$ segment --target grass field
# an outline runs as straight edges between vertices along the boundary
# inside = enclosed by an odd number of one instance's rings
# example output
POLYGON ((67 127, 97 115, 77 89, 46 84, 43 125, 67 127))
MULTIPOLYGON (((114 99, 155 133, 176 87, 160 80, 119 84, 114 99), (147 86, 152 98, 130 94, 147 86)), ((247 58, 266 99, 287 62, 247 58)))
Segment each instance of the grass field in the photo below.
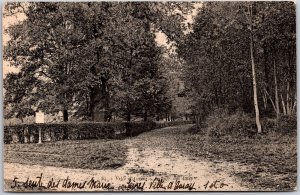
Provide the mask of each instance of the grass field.
POLYGON ((117 168, 125 164, 126 154, 127 149, 122 140, 74 140, 70 141, 61 141, 52 143, 34 144, 9 144, 4 146, 4 161, 6 162, 26 164, 38 164, 44 166, 51 166, 72 168, 95 169, 104 169, 117 168))
MULTIPOLYGON (((204 132, 192 133, 188 131, 186 126, 178 126, 175 128, 169 128, 159 129, 139 135, 138 139, 132 138, 132 143, 142 147, 146 147, 154 149, 162 148, 168 151, 179 151, 184 155, 188 155, 192 160, 203 161, 220 162, 224 161, 241 164, 248 170, 232 169, 232 175, 236 176, 242 180, 242 183, 250 189, 280 191, 291 191, 295 190, 297 179, 297 152, 296 135, 288 135, 277 132, 271 132, 252 136, 254 137, 232 137, 228 135, 217 138, 210 137, 204 132)), ((36 164, 50 166, 76 168, 101 169, 108 169, 120 167, 126 163, 126 150, 125 140, 81 140, 79 141, 64 141, 53 143, 46 143, 41 145, 35 144, 11 144, 4 147, 5 152, 4 161, 9 162, 28 164, 36 164)))
POLYGON ((297 184, 297 138, 295 134, 288 135, 280 132, 270 132, 259 135, 255 135, 251 138, 247 137, 233 137, 229 135, 223 136, 219 138, 213 138, 208 136, 205 132, 191 133, 190 130, 180 130, 180 125, 178 128, 174 128, 167 131, 163 129, 155 131, 155 135, 151 132, 140 135, 144 140, 143 145, 148 145, 165 148, 170 151, 174 150, 179 151, 184 155, 188 155, 193 160, 217 162, 224 162, 237 163, 248 169, 248 170, 228 167, 230 168, 233 175, 238 177, 242 182, 246 186, 250 189, 256 189, 276 191, 294 191, 297 184))
POLYGON ((234 170, 234 174, 244 181, 250 189, 266 189, 282 191, 291 191, 295 190, 297 183, 297 149, 296 136, 284 135, 275 132, 256 136, 252 138, 240 138, 224 137, 217 139, 213 139, 201 134, 190 134, 188 133, 177 136, 175 140, 177 148, 190 156, 207 160, 214 161, 224 160, 230 162, 236 162, 246 166, 249 170, 234 170))

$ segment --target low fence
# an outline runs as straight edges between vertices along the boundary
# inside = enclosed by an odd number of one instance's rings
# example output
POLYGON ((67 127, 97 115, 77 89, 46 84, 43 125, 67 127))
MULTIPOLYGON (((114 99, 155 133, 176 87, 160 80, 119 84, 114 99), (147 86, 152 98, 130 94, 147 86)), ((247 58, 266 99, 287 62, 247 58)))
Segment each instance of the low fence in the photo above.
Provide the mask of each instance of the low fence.
POLYGON ((41 138, 43 142, 66 140, 98 139, 115 139, 124 137, 135 136, 141 133, 149 131, 153 129, 179 125, 192 123, 192 121, 176 121, 160 123, 150 121, 148 122, 130 122, 108 123, 91 122, 73 123, 39 124, 26 124, 20 125, 4 126, 4 144, 15 143, 37 143, 39 138, 39 130, 41 130, 41 138))

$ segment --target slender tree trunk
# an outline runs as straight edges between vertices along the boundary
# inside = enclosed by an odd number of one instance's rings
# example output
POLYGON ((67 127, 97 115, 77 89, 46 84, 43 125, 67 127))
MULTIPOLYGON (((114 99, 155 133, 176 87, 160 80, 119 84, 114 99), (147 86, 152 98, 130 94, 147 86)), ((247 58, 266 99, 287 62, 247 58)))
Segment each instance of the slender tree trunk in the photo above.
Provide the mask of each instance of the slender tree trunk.
POLYGON ((292 114, 296 113, 295 112, 297 100, 296 97, 296 93, 298 92, 295 92, 295 97, 292 109, 292 114))
POLYGON ((65 109, 63 111, 63 121, 66 122, 68 121, 68 111, 69 110, 65 109))
POLYGON ((256 76, 255 69, 254 52, 253 34, 252 23, 252 4, 250 4, 250 39, 250 50, 251 58, 252 72, 253 84, 254 102, 255 112, 256 118, 257 132, 260 133, 262 132, 260 120, 259 111, 258 102, 257 93, 257 89, 256 76))
POLYGON ((144 121, 148 121, 147 120, 148 115, 147 117, 147 111, 145 109, 144 116, 144 121))
POLYGON ((92 118, 91 119, 92 121, 96 120, 96 112, 95 107, 99 104, 100 100, 101 91, 99 86, 92 86, 94 87, 89 87, 90 91, 89 98, 89 109, 88 116, 92 118))
POLYGON ((93 122, 95 118, 94 114, 95 100, 95 95, 94 90, 96 89, 92 88, 90 90, 90 96, 89 111, 88 116, 92 118, 91 119, 93 122))
POLYGON ((264 63, 263 61, 264 65, 264 70, 265 82, 266 84, 265 89, 266 91, 263 95, 264 105, 265 112, 266 111, 268 111, 268 106, 270 102, 270 101, 267 94, 265 93, 270 91, 269 85, 270 87, 270 79, 269 81, 270 70, 268 60, 268 54, 270 53, 267 45, 264 44, 263 49, 264 47, 264 63))
POLYGON ((107 79, 105 78, 101 78, 102 86, 102 93, 104 97, 103 96, 104 105, 104 107, 103 105, 105 111, 104 114, 104 121, 107 122, 109 120, 110 116, 110 109, 109 94, 107 83, 107 79))
POLYGON ((283 113, 285 116, 287 114, 285 105, 284 100, 281 94, 282 105, 283 113))
MULTIPOLYGON (((66 122, 68 121, 68 108, 67 107, 69 106, 65 105, 64 104, 63 117, 63 121, 66 122)), ((66 94, 65 92, 64 97, 67 102, 67 93, 66 94)))
POLYGON ((276 65, 275 60, 273 55, 273 59, 274 73, 274 80, 275 96, 275 100, 276 114, 277 120, 279 117, 280 112, 279 105, 279 100, 278 89, 277 76, 276 65))
POLYGON ((290 99, 289 95, 290 89, 290 85, 288 80, 287 83, 288 81, 287 85, 287 89, 286 100, 286 109, 287 115, 291 115, 291 110, 290 99))
POLYGON ((222 76, 220 72, 219 79, 219 87, 218 92, 219 90, 218 95, 218 100, 219 98, 218 102, 219 106, 223 105, 224 101, 223 103, 224 100, 222 92, 222 86, 223 88, 222 80, 222 76))
POLYGON ((85 97, 86 103, 86 115, 89 116, 90 116, 90 104, 89 106, 90 102, 88 95, 86 93, 85 97))
POLYGON ((131 114, 132 113, 128 112, 126 118, 126 119, 129 123, 131 120, 131 114))

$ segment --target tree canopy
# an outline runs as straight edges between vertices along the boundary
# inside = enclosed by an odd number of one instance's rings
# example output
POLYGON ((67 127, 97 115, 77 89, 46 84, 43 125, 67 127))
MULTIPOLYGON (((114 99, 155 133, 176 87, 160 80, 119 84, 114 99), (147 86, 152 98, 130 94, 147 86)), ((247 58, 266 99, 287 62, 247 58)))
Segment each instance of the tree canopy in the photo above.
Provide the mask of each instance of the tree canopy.
POLYGON ((193 113, 199 119, 203 118, 214 108, 225 108, 232 112, 239 110, 256 115, 257 127, 260 132, 259 117, 266 116, 293 115, 296 111, 296 27, 295 4, 291 2, 202 2, 192 23, 187 23, 186 17, 194 11, 193 3, 175 2, 79 2, 75 3, 47 2, 15 3, 5 3, 5 15, 20 13, 25 14, 25 19, 7 28, 6 33, 11 37, 4 49, 4 60, 9 61, 11 66, 15 67, 20 71, 8 73, 4 81, 5 95, 6 117, 22 117, 33 115, 36 110, 43 110, 50 114, 62 112, 65 122, 70 116, 82 119, 110 121, 113 115, 130 121, 133 116, 143 118, 153 117, 160 118, 178 117, 193 113), (157 32, 164 33, 169 48, 157 45, 157 32))
POLYGON ((18 73, 7 73, 4 85, 5 91, 5 105, 10 106, 8 117, 32 115, 37 110, 43 110, 49 113, 63 112, 64 121, 68 120, 70 114, 79 118, 97 120, 99 113, 103 112, 105 121, 109 121, 113 112, 117 115, 130 120, 130 115, 143 116, 146 121, 148 115, 153 116, 162 110, 166 111, 170 103, 166 93, 167 83, 159 68, 163 51, 155 42, 155 33, 162 30, 167 36, 169 41, 174 41, 182 37, 185 27, 183 13, 187 13, 191 7, 191 3, 153 3, 125 2, 121 3, 113 2, 67 3, 9 3, 5 4, 6 14, 14 14, 20 10, 27 17, 17 24, 9 27, 6 31, 11 38, 4 49, 4 59, 10 62, 10 65, 18 68, 18 73), (25 104, 28 110, 23 110, 25 104))
POLYGON ((289 114, 295 113, 296 96, 295 92, 296 74, 296 63, 295 4, 291 2, 205 2, 199 11, 192 26, 191 32, 185 36, 185 39, 179 47, 177 51, 180 57, 184 59, 186 68, 185 71, 185 80, 191 90, 192 97, 195 99, 194 110, 198 111, 199 117, 208 113, 204 110, 209 110, 215 107, 224 107, 233 112, 240 108, 249 113, 254 112, 253 90, 251 60, 253 59, 255 63, 255 70, 258 98, 258 104, 260 111, 263 115, 276 113, 289 114), (273 107, 276 112, 271 112, 273 107), (253 51, 253 58, 250 56, 253 51), (254 46, 251 50, 251 44, 254 46))

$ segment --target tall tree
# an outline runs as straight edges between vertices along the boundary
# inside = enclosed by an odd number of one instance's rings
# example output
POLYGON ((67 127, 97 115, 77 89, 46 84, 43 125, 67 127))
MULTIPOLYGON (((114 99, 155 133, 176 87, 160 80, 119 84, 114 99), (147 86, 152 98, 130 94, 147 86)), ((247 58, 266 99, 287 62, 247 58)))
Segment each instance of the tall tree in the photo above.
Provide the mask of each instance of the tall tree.
POLYGON ((123 70, 136 70, 140 74, 133 75, 135 86, 133 93, 144 88, 144 92, 140 94, 138 102, 143 105, 144 119, 149 114, 147 110, 154 101, 158 106, 164 98, 160 97, 155 99, 156 94, 164 94, 164 82, 158 70, 158 63, 161 53, 155 42, 155 31, 164 30, 170 39, 174 39, 182 34, 183 18, 173 11, 177 9, 181 10, 180 4, 148 3, 143 4, 126 2, 122 3, 111 2, 89 3, 36 3, 12 3, 6 5, 7 11, 21 10, 25 16, 25 20, 7 30, 11 38, 5 50, 4 58, 20 70, 20 73, 13 73, 8 76, 5 88, 7 103, 12 104, 15 93, 9 86, 16 76, 20 88, 24 90, 19 98, 20 103, 30 96, 33 110, 47 107, 48 112, 62 112, 64 121, 68 120, 70 114, 94 120, 99 120, 97 113, 104 111, 104 121, 109 120, 113 106, 110 101, 117 88, 117 82, 127 76, 123 70), (30 80, 30 78, 35 78, 25 85, 22 79, 30 80), (165 23, 170 15, 172 23, 165 23), (30 74, 24 74, 27 69, 30 74))
POLYGON ((254 49, 253 30, 253 18, 252 20, 253 10, 252 4, 251 2, 248 6, 249 14, 249 21, 250 39, 250 48, 251 64, 252 70, 253 88, 253 95, 255 111, 256 124, 258 133, 261 133, 262 129, 261 128, 259 108, 258 104, 257 89, 256 73, 255 66, 254 53, 254 49))
MULTIPOLYGON (((180 57, 185 60, 185 80, 191 90, 192 95, 195 99, 194 111, 199 114, 206 113, 214 107, 228 108, 232 113, 241 108, 246 112, 256 113, 257 122, 259 118, 257 113, 261 112, 264 116, 271 113, 267 110, 270 104, 274 107, 275 114, 287 114, 286 107, 289 106, 289 113, 295 113, 294 107, 296 103, 295 98, 295 69, 296 65, 295 56, 295 5, 289 2, 204 2, 197 15, 194 22, 190 33, 186 35, 183 42, 179 46, 177 51, 180 57), (282 101, 280 105, 280 97, 282 101)), ((262 131, 258 121, 258 132, 262 131)))
POLYGON ((64 121, 68 121, 69 113, 73 106, 74 102, 74 96, 81 87, 83 82, 78 82, 79 74, 83 74, 84 66, 90 61, 82 59, 89 55, 89 51, 82 48, 86 40, 84 32, 84 28, 81 22, 84 19, 79 15, 75 16, 74 10, 81 10, 81 4, 45 3, 26 3, 26 8, 24 11, 26 19, 20 23, 10 27, 7 31, 11 38, 4 50, 4 59, 10 62, 11 66, 17 67, 20 72, 8 74, 6 80, 8 81, 4 87, 6 91, 5 96, 8 104, 16 100, 8 97, 15 97, 15 91, 10 87, 12 82, 17 82, 19 88, 23 89, 26 93, 18 94, 20 99, 31 99, 32 109, 41 109, 48 112, 55 112, 62 111, 64 121), (23 80, 31 81, 26 83, 20 82, 23 80))

